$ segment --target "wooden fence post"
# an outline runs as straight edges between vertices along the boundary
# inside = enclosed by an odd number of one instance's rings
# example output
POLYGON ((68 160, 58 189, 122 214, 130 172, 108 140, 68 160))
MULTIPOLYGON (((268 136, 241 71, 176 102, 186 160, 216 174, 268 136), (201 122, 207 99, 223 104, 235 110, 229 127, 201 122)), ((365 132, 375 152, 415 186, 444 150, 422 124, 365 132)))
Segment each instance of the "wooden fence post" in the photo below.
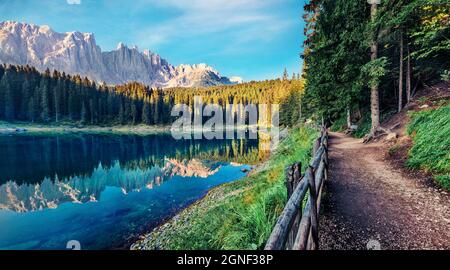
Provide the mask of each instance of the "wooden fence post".
POLYGON ((293 171, 293 167, 294 166, 290 165, 288 166, 287 166, 285 171, 286 173, 286 182, 285 182, 287 190, 287 199, 289 200, 293 192, 294 188, 294 180, 293 171))
POLYGON ((313 151, 312 156, 314 157, 316 153, 320 147, 321 143, 321 138, 319 138, 315 140, 313 147, 313 151))
POLYGON ((291 197, 293 192, 297 186, 300 182, 301 178, 301 166, 302 168, 301 162, 299 162, 292 165, 288 166, 287 166, 285 170, 286 178, 285 182, 287 190, 287 200, 291 197))
MULTIPOLYGON (((290 251, 293 247, 295 242, 296 235, 298 231, 299 225, 301 219, 302 213, 302 205, 301 202, 297 213, 295 216, 294 221, 291 228, 287 239, 285 248, 290 251)), ((290 175, 292 180, 293 178, 292 187, 292 191, 296 189, 302 178, 301 175, 301 164, 300 162, 293 164, 290 171, 288 171, 292 174, 290 175)), ((289 199, 292 194, 293 193, 291 193, 288 198, 289 199)))
POLYGON ((293 190, 295 190, 295 189, 299 183, 302 177, 301 174, 301 169, 302 165, 301 162, 300 162, 293 164, 293 179, 294 181, 293 186, 293 190))
POLYGON ((310 244, 312 249, 314 250, 318 248, 318 225, 317 204, 317 197, 315 181, 315 172, 311 166, 310 168, 312 177, 309 178, 309 197, 311 204, 311 216, 310 214, 311 222, 311 235, 312 241, 310 244))
POLYGON ((301 163, 296 163, 286 168, 286 184, 288 195, 288 201, 271 234, 266 244, 265 249, 271 250, 288 249, 297 249, 302 250, 306 249, 315 250, 319 248, 318 227, 318 220, 322 190, 324 183, 328 178, 328 136, 326 128, 323 127, 321 131, 321 137, 316 140, 313 146, 313 157, 303 178, 301 175, 301 163), (309 197, 303 210, 303 200, 309 190, 309 197))

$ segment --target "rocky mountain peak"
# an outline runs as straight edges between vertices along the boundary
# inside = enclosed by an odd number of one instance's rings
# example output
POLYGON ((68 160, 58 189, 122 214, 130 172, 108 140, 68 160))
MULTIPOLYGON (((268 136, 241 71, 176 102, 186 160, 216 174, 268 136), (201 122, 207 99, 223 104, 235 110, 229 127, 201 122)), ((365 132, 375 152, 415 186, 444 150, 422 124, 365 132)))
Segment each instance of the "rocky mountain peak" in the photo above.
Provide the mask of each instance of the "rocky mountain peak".
POLYGON ((47 69, 55 69, 68 74, 78 74, 99 82, 105 82, 109 84, 121 84, 133 81, 137 81, 153 87, 175 87, 180 86, 185 87, 218 85, 223 84, 234 84, 233 80, 220 76, 218 71, 207 65, 203 64, 173 66, 158 55, 148 50, 140 52, 137 46, 130 47, 120 42, 115 50, 108 52, 103 52, 97 44, 93 33, 82 33, 77 31, 64 33, 55 32, 48 25, 39 26, 31 24, 9 21, 0 22, 0 63, 19 65, 28 65, 36 67, 40 71, 47 69))

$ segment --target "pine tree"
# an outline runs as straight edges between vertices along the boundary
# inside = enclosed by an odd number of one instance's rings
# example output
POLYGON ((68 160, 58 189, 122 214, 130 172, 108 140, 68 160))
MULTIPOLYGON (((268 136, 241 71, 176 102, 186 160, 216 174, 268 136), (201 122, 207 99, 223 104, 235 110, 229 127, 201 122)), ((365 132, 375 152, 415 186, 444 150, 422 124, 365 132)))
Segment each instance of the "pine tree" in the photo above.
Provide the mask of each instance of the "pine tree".
POLYGON ((155 103, 154 104, 153 119, 153 123, 156 125, 160 124, 160 95, 159 97, 158 91, 154 91, 155 95, 154 99, 155 103))
POLYGON ((142 122, 147 125, 149 125, 151 124, 150 107, 149 102, 148 100, 144 100, 144 102, 142 112, 142 122))
POLYGON ((69 90, 68 97, 68 115, 70 120, 74 121, 75 119, 75 114, 74 95, 72 90, 69 90))
POLYGON ((5 101, 4 113, 5 119, 9 121, 14 120, 15 110, 14 103, 13 90, 10 83, 9 79, 11 75, 10 74, 7 70, 3 76, 1 81, 0 84, 0 89, 1 87, 3 94, 4 92, 4 103, 5 101))
POLYGON ((118 118, 119 122, 121 125, 125 124, 125 115, 124 110, 123 103, 121 100, 119 103, 119 109, 118 118))
POLYGON ((284 80, 288 80, 288 76, 289 76, 287 69, 285 68, 284 70, 282 79, 284 80))
MULTIPOLYGON (((56 84, 54 88, 53 89, 53 96, 54 100, 53 101, 54 109, 55 121, 57 122, 61 121, 60 120, 62 112, 61 105, 63 103, 62 100, 63 84, 62 77, 59 77, 56 82, 56 84)), ((55 76, 59 76, 59 72, 58 74, 57 72, 55 76)))
POLYGON ((369 61, 367 43, 362 34, 366 29, 368 21, 367 4, 361 5, 350 1, 339 0, 335 1, 321 1, 319 6, 316 0, 313 5, 304 8, 313 13, 307 17, 310 21, 307 25, 308 41, 307 46, 308 50, 303 55, 307 67, 304 71, 307 82, 306 91, 302 99, 302 106, 304 111, 318 118, 323 117, 327 120, 339 118, 350 107, 357 106, 362 99, 360 95, 363 91, 365 80, 362 67, 369 61), (320 9, 320 15, 316 14, 320 9))
POLYGON ((22 120, 28 120, 28 105, 30 98, 31 93, 32 95, 31 86, 28 77, 23 74, 20 76, 25 78, 24 79, 21 89, 21 99, 19 113, 19 118, 22 120))
POLYGON ((90 99, 89 102, 90 119, 91 126, 92 125, 96 124, 95 123, 95 114, 94 103, 93 99, 90 99))
POLYGON ((41 81, 39 89, 39 91, 41 95, 41 117, 42 121, 47 122, 50 120, 50 111, 49 96, 48 81, 46 75, 41 81))
POLYGON ((29 121, 34 122, 35 122, 36 114, 36 105, 34 97, 31 97, 28 103, 28 116, 27 116, 29 121))
POLYGON ((132 101, 131 104, 130 112, 131 114, 132 124, 135 125, 138 123, 138 115, 136 101, 132 101))
POLYGON ((130 121, 132 117, 131 116, 131 102, 129 98, 125 98, 124 102, 123 100, 124 108, 124 122, 128 124, 130 121))
MULTIPOLYGON (((98 86, 78 76, 65 75, 55 71, 50 78, 48 71, 43 74, 30 67, 10 67, 2 72, 8 75, 0 77, 0 82, 7 82, 12 87, 5 87, 0 83, 0 119, 5 120, 5 109, 14 108, 13 120, 17 119, 35 122, 60 121, 65 118, 84 123, 98 124, 125 123, 168 124, 174 119, 169 116, 174 104, 183 103, 192 105, 192 97, 201 95, 206 103, 227 104, 234 100, 238 103, 255 104, 286 103, 287 98, 296 87, 298 81, 284 80, 273 80, 261 82, 252 82, 240 85, 230 86, 217 86, 206 89, 202 88, 176 88, 163 90, 159 89, 150 89, 141 83, 131 83, 108 88, 102 85, 98 86), (8 79, 10 71, 14 74, 14 78, 8 79), (9 102, 5 101, 7 95, 9 102)), ((291 103, 285 106, 284 113, 291 115, 284 118, 288 123, 297 112, 292 111, 293 106, 291 103)))
POLYGON ((55 122, 59 122, 60 118, 60 101, 59 94, 60 92, 58 86, 55 87, 53 92, 54 96, 54 106, 55 122))
POLYGON ((80 119, 82 124, 85 124, 87 119, 86 116, 87 118, 87 113, 86 108, 84 100, 82 103, 81 112, 80 117, 81 115, 81 119, 80 119))

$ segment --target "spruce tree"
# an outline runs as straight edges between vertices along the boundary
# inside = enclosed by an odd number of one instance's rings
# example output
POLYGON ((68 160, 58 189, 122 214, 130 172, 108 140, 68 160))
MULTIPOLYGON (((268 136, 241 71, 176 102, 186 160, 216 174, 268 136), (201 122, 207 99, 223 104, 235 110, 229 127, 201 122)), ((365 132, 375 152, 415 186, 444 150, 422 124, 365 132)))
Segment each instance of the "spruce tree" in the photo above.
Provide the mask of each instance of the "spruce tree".
POLYGON ((132 123, 134 125, 136 125, 138 120, 138 115, 136 101, 132 100, 134 101, 131 101, 131 106, 130 110, 132 123))
POLYGON ((46 75, 45 77, 41 79, 40 88, 39 86, 39 91, 41 95, 41 117, 42 121, 47 122, 50 120, 50 111, 49 96, 48 81, 46 75))
POLYGON ((24 81, 23 82, 21 89, 21 99, 19 113, 19 118, 22 120, 28 120, 28 105, 30 98, 31 93, 32 95, 31 86, 28 77, 23 74, 21 74, 24 81))
POLYGON ((83 100, 82 104, 80 117, 82 118, 80 119, 82 124, 85 124, 87 119, 86 116, 87 118, 87 113, 85 103, 83 100))
POLYGON ((2 88, 4 93, 4 100, 5 104, 4 111, 5 118, 8 122, 14 120, 15 110, 14 103, 13 90, 12 88, 9 80, 10 76, 8 71, 6 71, 0 83, 0 88, 2 88))
POLYGON ((123 103, 120 99, 119 104, 119 109, 118 116, 119 124, 123 125, 124 123, 125 125, 125 115, 123 103))
POLYGON ((72 91, 73 90, 69 90, 68 97, 68 115, 70 120, 74 121, 75 119, 75 110, 74 99, 74 95, 72 91))
POLYGON ((285 67, 282 78, 284 80, 288 80, 288 76, 289 76, 287 69, 285 67))
POLYGON ((142 112, 142 122, 147 125, 149 125, 151 124, 150 107, 149 102, 148 100, 144 100, 144 102, 142 112))
POLYGON ((35 122, 36 114, 36 108, 34 96, 29 99, 28 106, 28 113, 27 117, 29 121, 34 122, 35 122))
POLYGON ((56 85, 53 89, 54 103, 53 101, 54 109, 55 121, 58 122, 59 122, 61 117, 62 111, 61 107, 62 101, 63 83, 62 78, 58 78, 56 84, 56 85))

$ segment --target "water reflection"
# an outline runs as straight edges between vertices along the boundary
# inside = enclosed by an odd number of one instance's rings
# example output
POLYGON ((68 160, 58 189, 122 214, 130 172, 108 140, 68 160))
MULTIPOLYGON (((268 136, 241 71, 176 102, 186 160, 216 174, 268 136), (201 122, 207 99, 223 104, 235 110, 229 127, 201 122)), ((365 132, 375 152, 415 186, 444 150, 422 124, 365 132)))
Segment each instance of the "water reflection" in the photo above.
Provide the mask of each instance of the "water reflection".
POLYGON ((134 136, 116 136, 78 135, 72 136, 0 136, 0 148, 3 154, 0 163, 0 249, 64 249, 66 241, 74 239, 81 241, 83 248, 93 249, 126 248, 126 243, 138 234, 147 231, 203 195, 214 186, 241 178, 248 166, 239 164, 253 164, 268 154, 258 150, 258 141, 254 140, 174 140, 170 135, 134 136))
POLYGON ((244 155, 252 153, 247 163, 260 157, 257 140, 175 140, 168 134, 141 136, 76 135, 54 136, 0 136, 1 157, 0 162, 0 184, 9 181, 13 181, 17 183, 39 183, 47 177, 53 179, 57 176, 61 179, 67 177, 73 176, 90 175, 101 163, 104 168, 112 166, 118 161, 123 167, 131 169, 140 168, 147 168, 155 166, 163 166, 165 157, 180 160, 189 160, 201 155, 203 159, 217 158, 226 161, 232 161, 245 159, 244 155))
POLYGON ((66 202, 79 203, 94 202, 99 200, 102 192, 108 187, 117 187, 125 194, 134 191, 139 191, 144 188, 151 189, 176 175, 184 177, 195 177, 206 178, 218 172, 222 164, 208 164, 195 159, 189 161, 185 160, 180 162, 174 159, 167 160, 163 167, 155 166, 143 169, 139 168, 132 170, 122 168, 118 161, 112 166, 105 168, 100 164, 92 173, 90 176, 77 176, 65 178, 60 180, 57 175, 53 181, 48 178, 44 178, 42 182, 38 184, 17 184, 16 182, 10 181, 0 186, 0 209, 6 209, 18 212, 25 212, 29 211, 42 210, 46 208, 55 208, 59 205, 66 202))

